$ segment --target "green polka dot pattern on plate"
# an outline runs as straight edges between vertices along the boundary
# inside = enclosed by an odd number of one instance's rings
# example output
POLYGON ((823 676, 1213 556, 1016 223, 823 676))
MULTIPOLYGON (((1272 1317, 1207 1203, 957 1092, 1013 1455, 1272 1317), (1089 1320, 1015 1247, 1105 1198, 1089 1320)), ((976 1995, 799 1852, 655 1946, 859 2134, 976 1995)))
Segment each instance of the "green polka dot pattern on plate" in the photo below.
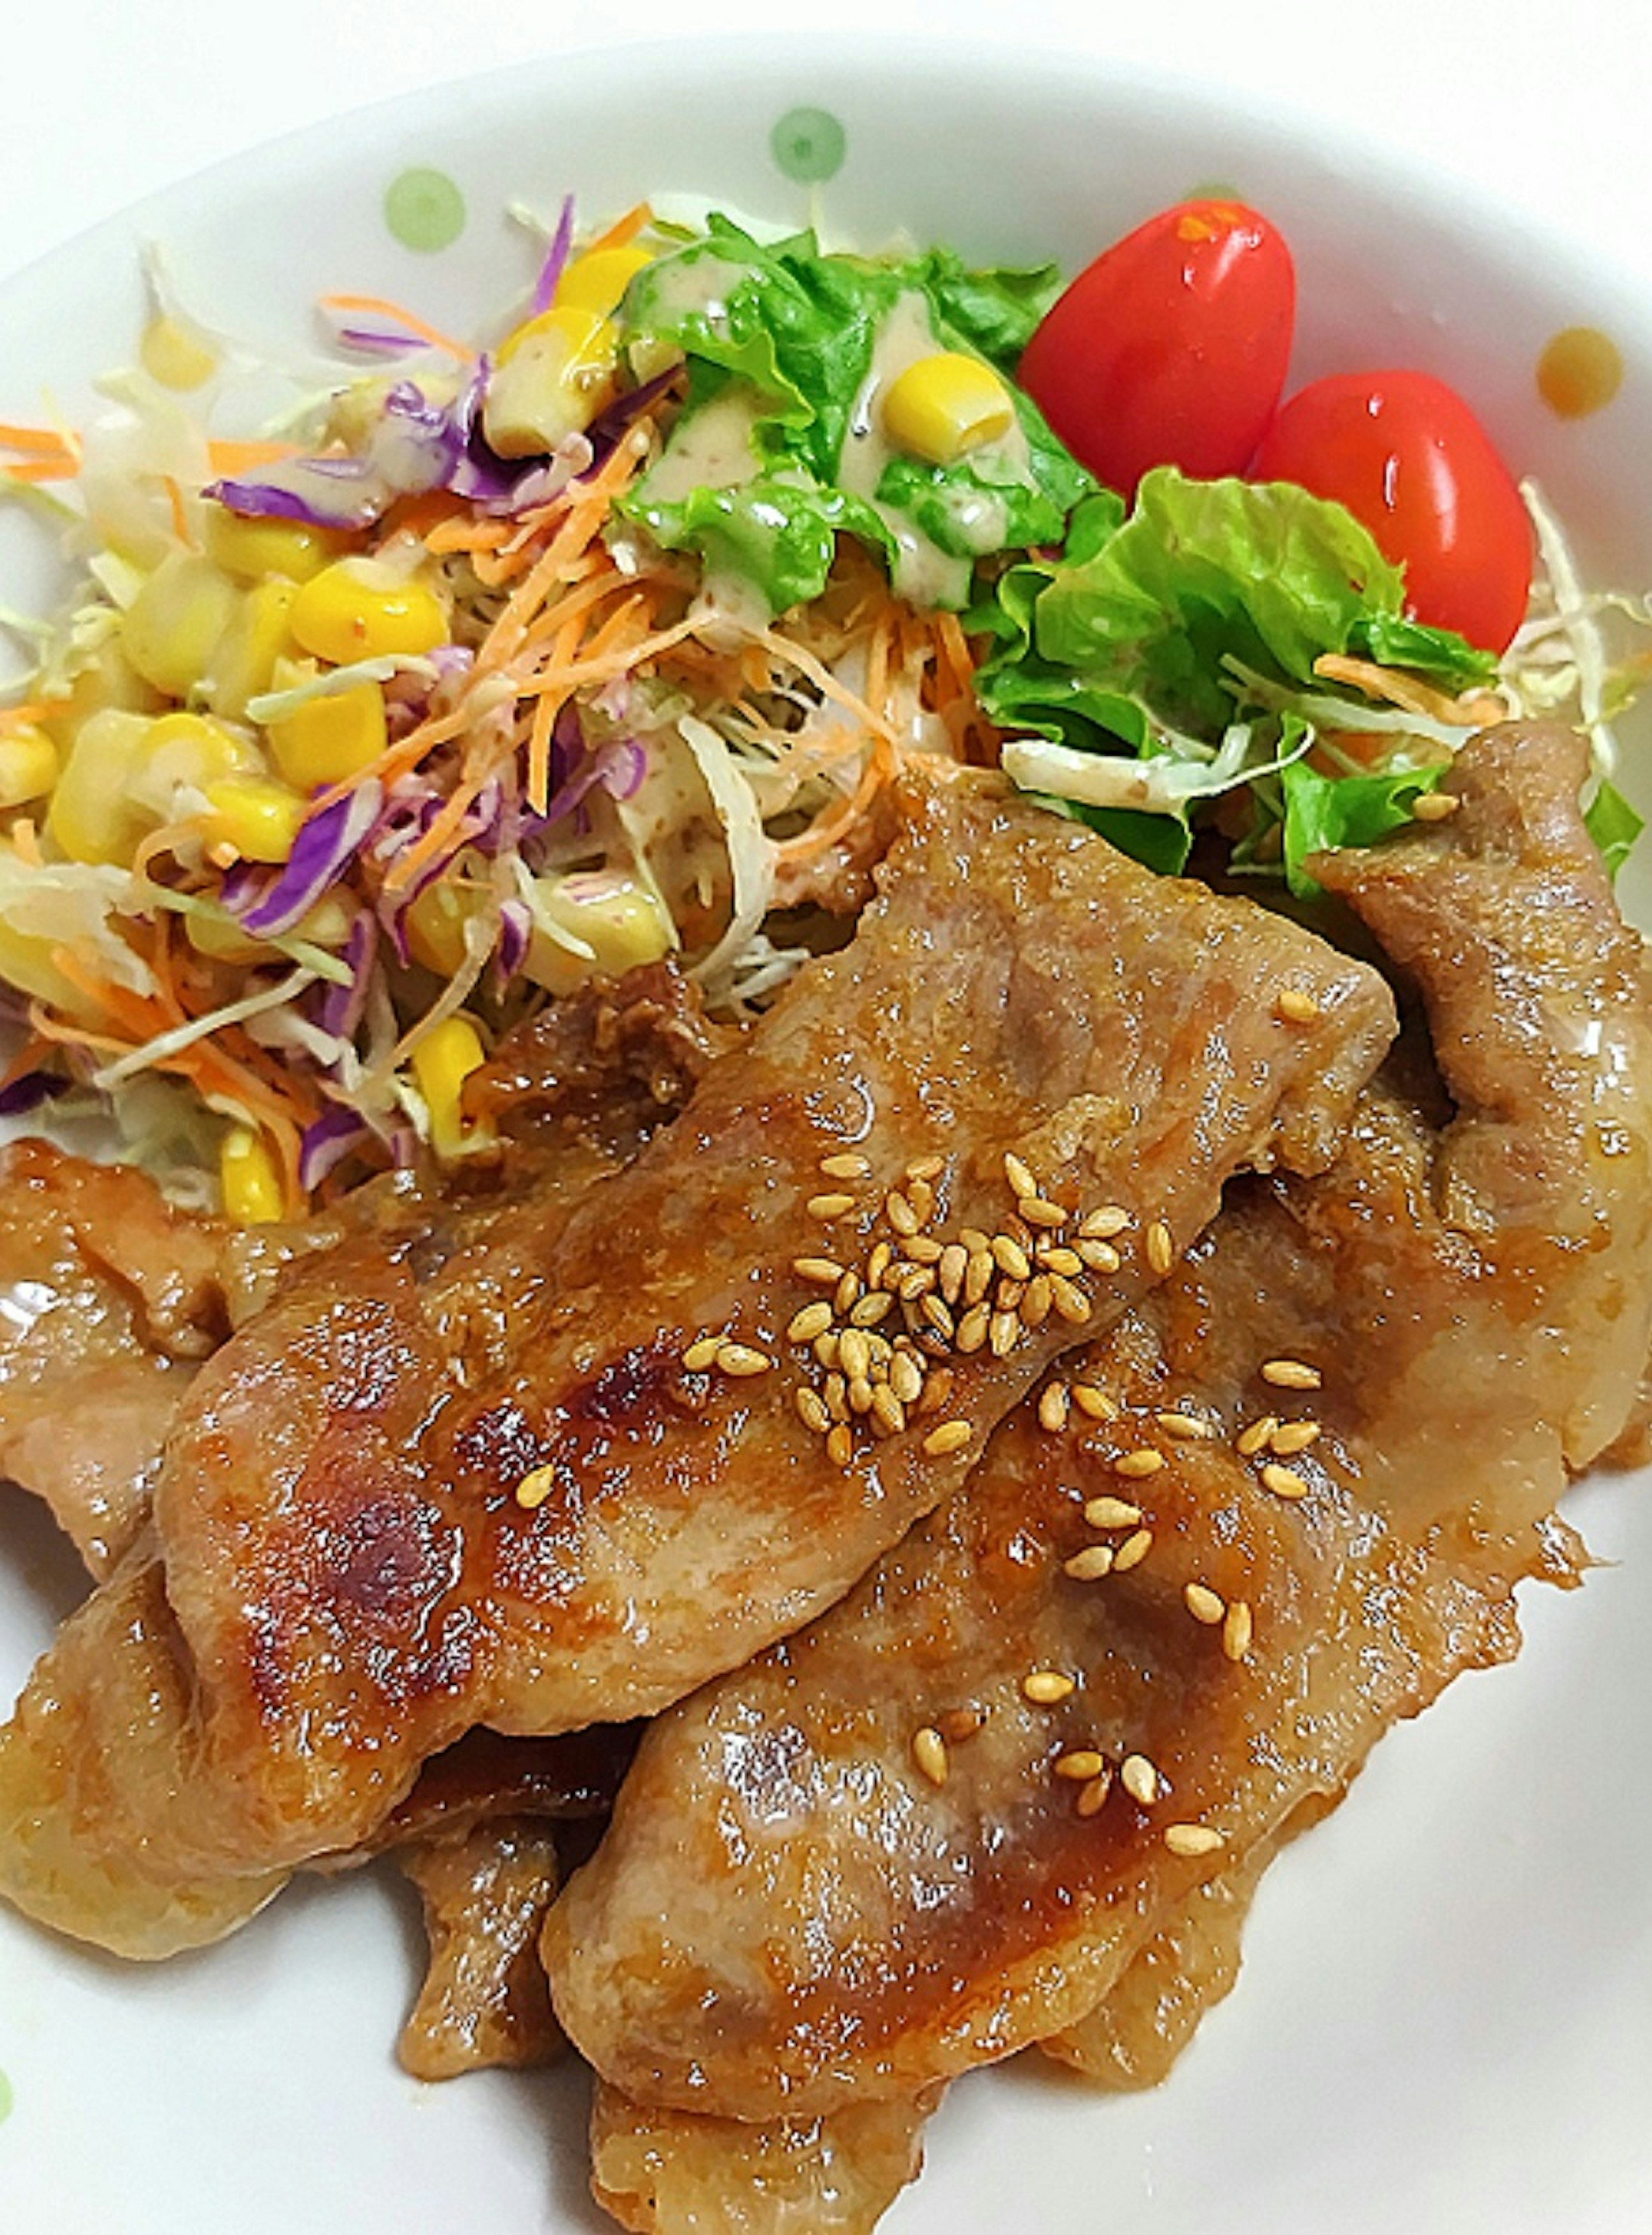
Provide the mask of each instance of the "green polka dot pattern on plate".
POLYGON ((822 183, 833 178, 842 166, 846 150, 846 134, 841 121, 830 112, 817 108, 802 107, 788 111, 775 125, 769 139, 774 163, 784 176, 802 183, 822 183))
POLYGON ((14 2107, 14 2095, 10 2081, 3 2072, 0 2072, 0 2125, 3 2124, 10 2116, 14 2107))
POLYGON ((392 236, 404 246, 421 252, 435 252, 450 246, 462 234, 466 222, 465 200, 457 185, 447 174, 431 167, 413 167, 402 172, 390 183, 384 198, 384 216, 392 236))

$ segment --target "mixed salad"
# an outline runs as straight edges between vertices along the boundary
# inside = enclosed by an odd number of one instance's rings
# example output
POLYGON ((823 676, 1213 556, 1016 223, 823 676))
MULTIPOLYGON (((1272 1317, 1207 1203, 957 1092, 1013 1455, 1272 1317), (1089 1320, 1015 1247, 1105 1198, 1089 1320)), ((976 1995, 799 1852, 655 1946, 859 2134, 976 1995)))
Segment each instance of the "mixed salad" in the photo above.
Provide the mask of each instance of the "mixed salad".
POLYGON ((895 775, 913 753, 1002 765, 1014 782, 1166 873, 1196 861, 1313 899, 1308 856, 1449 808, 1434 787, 1471 729, 1508 712, 1569 711, 1594 741, 1591 829, 1615 862, 1640 827, 1614 785, 1611 727, 1636 664, 1609 661, 1599 622, 1634 601, 1586 594, 1541 495, 1517 487, 1462 400, 1420 373, 1347 374, 1283 401, 1295 284, 1287 246, 1255 212, 1214 200, 1167 210, 1105 252, 1065 292, 1054 268, 973 270, 948 250, 848 255, 717 213, 685 225, 646 206, 590 235, 563 206, 528 302, 475 344, 373 297, 323 299, 331 374, 253 437, 225 425, 238 349, 182 309, 158 259, 138 363, 102 383, 109 406, 84 428, 0 426, 5 491, 61 530, 83 574, 70 611, 46 621, 6 612, 33 665, 0 714, 0 977, 16 1029, 0 1108, 113 1111, 134 1152, 176 1181, 199 1171, 244 1223, 290 1216, 386 1166, 488 1154, 464 1087, 502 1032, 593 977, 672 954, 724 1013, 759 1006, 869 896, 895 775))

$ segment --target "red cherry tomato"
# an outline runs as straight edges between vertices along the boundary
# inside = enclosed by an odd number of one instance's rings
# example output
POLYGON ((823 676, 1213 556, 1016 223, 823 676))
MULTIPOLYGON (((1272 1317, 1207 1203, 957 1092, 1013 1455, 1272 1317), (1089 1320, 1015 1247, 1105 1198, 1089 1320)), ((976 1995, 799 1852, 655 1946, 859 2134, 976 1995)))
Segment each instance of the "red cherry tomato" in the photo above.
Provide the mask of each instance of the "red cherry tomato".
POLYGON ((1062 440, 1099 479, 1128 496, 1150 467, 1170 463, 1196 477, 1242 473, 1279 401, 1291 347, 1295 280, 1290 255, 1280 234, 1255 212, 1225 200, 1196 200, 1163 211, 1101 255, 1074 280, 1038 326, 1019 363, 1019 379, 1062 440))
POLYGON ((1407 611, 1419 622, 1457 630, 1478 647, 1504 651, 1526 612, 1533 561, 1533 531, 1518 489, 1477 418, 1461 397, 1439 380, 1419 371, 1336 375, 1316 381, 1291 398, 1280 411, 1251 464, 1250 479, 1288 481, 1342 504, 1368 528, 1385 556, 1405 567, 1407 611))

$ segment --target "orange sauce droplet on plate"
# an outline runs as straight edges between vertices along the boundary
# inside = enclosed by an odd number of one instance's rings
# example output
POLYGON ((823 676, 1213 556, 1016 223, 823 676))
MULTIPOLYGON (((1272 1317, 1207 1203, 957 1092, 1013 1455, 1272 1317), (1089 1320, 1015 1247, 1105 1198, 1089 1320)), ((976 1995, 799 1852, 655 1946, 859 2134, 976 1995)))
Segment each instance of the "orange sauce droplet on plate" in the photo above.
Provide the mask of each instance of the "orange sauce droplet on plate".
POLYGON ((1536 383, 1544 403, 1562 418, 1579 418, 1593 414, 1612 400, 1622 382, 1623 364, 1620 350, 1607 334, 1594 327, 1577 326, 1555 334, 1544 348, 1538 361, 1536 383))

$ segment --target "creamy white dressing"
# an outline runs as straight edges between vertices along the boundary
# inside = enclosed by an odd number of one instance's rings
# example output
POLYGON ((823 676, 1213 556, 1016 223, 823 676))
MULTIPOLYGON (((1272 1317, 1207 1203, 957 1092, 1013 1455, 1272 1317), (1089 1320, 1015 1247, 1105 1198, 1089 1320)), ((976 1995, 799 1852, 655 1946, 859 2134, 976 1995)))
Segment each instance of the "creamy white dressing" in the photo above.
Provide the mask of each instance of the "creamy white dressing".
POLYGON ((756 477, 762 467, 751 442, 758 399, 745 383, 734 383, 691 414, 680 418, 646 482, 648 498, 667 503, 684 501, 698 488, 724 488, 740 486, 756 477))
POLYGON ((696 314, 720 331, 727 331, 726 298, 748 275, 748 267, 728 259, 709 255, 668 259, 658 264, 649 276, 646 300, 651 310, 656 311, 663 323, 672 324, 696 314))

